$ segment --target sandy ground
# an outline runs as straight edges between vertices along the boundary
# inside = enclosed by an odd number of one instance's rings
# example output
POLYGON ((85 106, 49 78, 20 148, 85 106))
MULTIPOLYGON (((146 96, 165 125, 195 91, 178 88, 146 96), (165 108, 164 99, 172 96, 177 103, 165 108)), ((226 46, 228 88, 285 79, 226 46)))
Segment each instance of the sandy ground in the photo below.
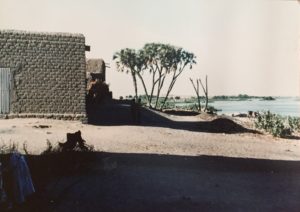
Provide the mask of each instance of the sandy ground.
MULTIPOLYGON (((139 211, 299 211, 300 183, 300 144, 299 139, 276 139, 268 135, 249 133, 211 133, 204 129, 209 123, 209 117, 197 116, 173 116, 145 110, 142 111, 141 123, 138 127, 130 123, 130 111, 126 105, 123 111, 111 109, 95 119, 94 125, 87 125, 79 122, 42 119, 18 119, 0 120, 0 143, 8 145, 13 142, 18 144, 19 148, 26 142, 29 153, 38 154, 44 150, 48 140, 53 144, 66 141, 66 133, 81 130, 83 138, 99 152, 95 152, 96 158, 91 169, 80 174, 60 177, 52 181, 39 185, 40 180, 33 175, 37 188, 36 199, 30 211, 139 211), (40 126, 49 126, 41 129, 40 126)), ((235 121, 244 126, 251 127, 253 123, 247 119, 236 119, 235 121)))
MULTIPOLYGON (((247 158, 289 160, 300 160, 300 142, 296 139, 283 139, 273 138, 268 135, 263 135, 248 133, 229 134, 221 133, 210 133, 193 130, 184 130, 165 127, 149 126, 120 125, 116 126, 104 126, 88 125, 75 121, 68 121, 41 119, 9 119, 7 120, 0 120, 0 144, 7 144, 16 143, 21 150, 25 141, 28 151, 32 154, 38 154, 46 148, 46 142, 49 141, 54 144, 58 142, 64 142, 66 139, 66 133, 81 130, 83 137, 89 145, 93 145, 96 150, 100 151, 116 153, 137 153, 158 154, 181 155, 191 156, 210 155, 247 158), (49 128, 38 128, 39 125, 49 126, 49 128)), ((182 121, 188 122, 197 121, 202 121, 200 117, 176 116, 168 115, 168 119, 179 122, 182 121)))

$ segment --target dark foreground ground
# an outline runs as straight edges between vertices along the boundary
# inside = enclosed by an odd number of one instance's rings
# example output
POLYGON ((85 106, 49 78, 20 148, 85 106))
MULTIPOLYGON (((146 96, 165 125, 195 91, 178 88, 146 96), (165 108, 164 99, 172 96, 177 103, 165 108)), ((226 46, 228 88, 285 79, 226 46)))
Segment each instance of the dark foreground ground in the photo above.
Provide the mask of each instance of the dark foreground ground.
POLYGON ((18 210, 23 211, 155 211, 300 211, 300 162, 294 161, 280 161, 249 159, 204 156, 194 157, 163 155, 129 154, 103 153, 86 153, 90 154, 81 165, 75 165, 82 155, 76 154, 70 156, 67 163, 65 159, 56 157, 40 158, 37 163, 36 158, 28 158, 34 180, 36 184, 38 191, 27 204, 18 210), (94 160, 85 167, 86 160, 94 160), (56 175, 62 171, 64 175, 56 175), (51 170, 54 161, 55 167, 51 170), (71 169, 77 169, 72 173, 71 169))

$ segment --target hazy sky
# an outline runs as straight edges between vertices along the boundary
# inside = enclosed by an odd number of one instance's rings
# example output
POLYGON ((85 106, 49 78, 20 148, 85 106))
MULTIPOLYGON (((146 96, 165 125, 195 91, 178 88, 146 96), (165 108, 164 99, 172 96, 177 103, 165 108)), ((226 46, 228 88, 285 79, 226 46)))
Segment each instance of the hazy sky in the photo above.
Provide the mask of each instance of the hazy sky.
POLYGON ((87 44, 91 46, 91 52, 86 53, 88 58, 102 58, 110 64, 111 68, 107 70, 107 81, 115 96, 133 94, 132 81, 130 76, 116 71, 112 58, 115 52, 125 47, 140 48, 147 42, 163 42, 182 47, 196 54, 197 58, 197 65, 191 70, 187 70, 178 81, 173 90, 173 94, 182 95, 188 95, 193 94, 192 86, 189 81, 189 77, 203 77, 208 73, 209 81, 209 95, 216 95, 223 94, 227 95, 243 93, 254 95, 300 95, 300 4, 295 1, 281 0, 48 0, 0 0, 0 29, 13 29, 39 31, 68 32, 81 33, 85 35, 87 44))

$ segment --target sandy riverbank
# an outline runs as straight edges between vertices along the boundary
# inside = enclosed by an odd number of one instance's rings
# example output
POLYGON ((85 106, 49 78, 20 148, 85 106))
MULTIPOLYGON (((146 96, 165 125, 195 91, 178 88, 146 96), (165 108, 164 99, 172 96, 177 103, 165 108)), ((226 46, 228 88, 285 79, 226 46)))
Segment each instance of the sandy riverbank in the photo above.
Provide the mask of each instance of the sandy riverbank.
MULTIPOLYGON (((67 132, 74 132, 81 129, 82 136, 89 144, 94 146, 96 150, 100 151, 116 153, 136 153, 157 154, 180 155, 194 156, 205 155, 214 155, 230 157, 252 158, 282 160, 300 160, 300 144, 299 140, 291 139, 282 139, 274 138, 268 135, 262 135, 250 133, 236 133, 232 134, 220 133, 213 133, 197 130, 197 125, 193 130, 177 129, 173 127, 161 126, 151 126, 119 125, 111 126, 89 125, 74 121, 67 121, 43 119, 9 119, 7 120, 0 120, 0 144, 4 144, 17 143, 20 149, 25 141, 27 145, 28 151, 33 154, 38 154, 46 148, 47 141, 54 143, 65 141, 67 132), (49 126, 49 128, 38 128, 39 125, 49 126)), ((164 117, 177 123, 202 123, 206 121, 199 116, 180 116, 164 115, 164 117)))

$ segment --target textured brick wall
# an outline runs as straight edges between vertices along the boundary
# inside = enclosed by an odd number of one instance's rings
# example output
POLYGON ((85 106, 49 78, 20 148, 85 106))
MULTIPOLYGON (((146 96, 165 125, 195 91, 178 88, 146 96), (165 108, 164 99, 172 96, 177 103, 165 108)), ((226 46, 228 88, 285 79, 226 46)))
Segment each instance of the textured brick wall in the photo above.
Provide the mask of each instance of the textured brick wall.
POLYGON ((85 100, 86 84, 85 39, 83 35, 77 34, 55 33, 31 33, 20 31, 0 31, 0 67, 11 68, 12 72, 11 114, 22 114, 29 115, 38 114, 41 116, 54 117, 84 117, 86 114, 86 107, 85 100))

